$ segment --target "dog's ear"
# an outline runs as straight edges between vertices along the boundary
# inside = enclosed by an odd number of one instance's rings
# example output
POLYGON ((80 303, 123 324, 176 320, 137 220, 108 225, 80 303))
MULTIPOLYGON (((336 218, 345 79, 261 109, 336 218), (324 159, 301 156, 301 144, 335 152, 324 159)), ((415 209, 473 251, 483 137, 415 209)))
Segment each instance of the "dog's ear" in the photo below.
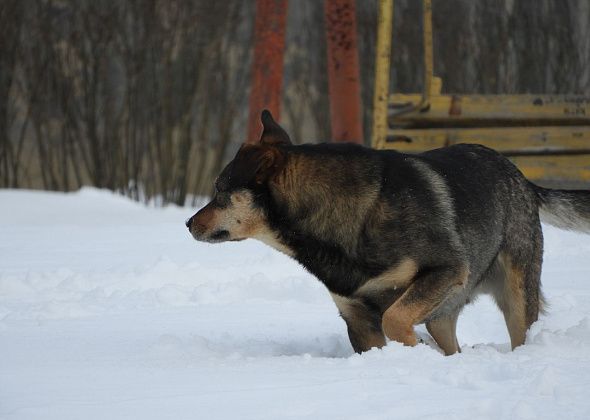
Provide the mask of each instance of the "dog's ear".
POLYGON ((261 121, 263 125, 263 131, 260 140, 260 144, 275 145, 284 144, 288 145, 292 144, 288 134, 286 132, 273 118, 271 112, 265 109, 261 114, 261 121))
POLYGON ((256 145, 244 144, 239 151, 235 161, 235 172, 238 174, 250 174, 247 179, 254 180, 257 184, 261 184, 267 181, 279 172, 285 164, 286 160, 286 153, 278 148, 270 146, 266 144, 258 144, 256 145))
POLYGON ((286 160, 286 156, 284 152, 275 147, 263 147, 259 154, 258 160, 259 164, 255 178, 256 183, 261 184, 273 177, 283 168, 286 160))

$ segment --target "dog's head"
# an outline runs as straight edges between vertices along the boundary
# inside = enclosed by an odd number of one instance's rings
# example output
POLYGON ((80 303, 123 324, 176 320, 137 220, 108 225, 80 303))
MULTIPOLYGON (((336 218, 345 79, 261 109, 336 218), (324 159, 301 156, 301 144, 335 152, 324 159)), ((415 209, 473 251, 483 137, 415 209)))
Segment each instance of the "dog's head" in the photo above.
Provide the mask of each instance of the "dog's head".
POLYGON ((264 197, 268 192, 267 183, 273 177, 283 168, 286 162, 286 153, 280 147, 291 144, 288 134, 274 120, 270 112, 266 110, 262 112, 261 119, 264 129, 258 144, 243 144, 234 158, 223 170, 215 182, 215 192, 211 201, 198 212, 186 221, 186 225, 195 239, 200 241, 211 242, 237 241, 263 234, 267 225, 266 213, 262 204, 264 197))

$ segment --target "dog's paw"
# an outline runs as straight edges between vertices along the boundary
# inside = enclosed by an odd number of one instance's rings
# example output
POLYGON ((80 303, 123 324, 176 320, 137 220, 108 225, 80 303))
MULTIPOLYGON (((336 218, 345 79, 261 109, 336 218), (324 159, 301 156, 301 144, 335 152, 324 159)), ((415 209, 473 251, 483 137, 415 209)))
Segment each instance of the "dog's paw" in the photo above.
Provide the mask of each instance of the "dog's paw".
POLYGON ((444 355, 444 351, 439 347, 432 337, 428 334, 423 332, 418 331, 416 332, 417 336, 417 340, 419 344, 424 344, 444 355))

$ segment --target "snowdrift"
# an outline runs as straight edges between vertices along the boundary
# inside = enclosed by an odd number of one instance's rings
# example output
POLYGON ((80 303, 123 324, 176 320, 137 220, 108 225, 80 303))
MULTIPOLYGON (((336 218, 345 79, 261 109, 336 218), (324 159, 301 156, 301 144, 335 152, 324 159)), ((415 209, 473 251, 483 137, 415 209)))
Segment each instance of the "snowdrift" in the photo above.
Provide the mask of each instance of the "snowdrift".
POLYGON ((359 356, 352 352, 344 324, 324 287, 290 259, 254 241, 213 245, 194 242, 182 223, 195 209, 170 207, 162 209, 147 208, 106 191, 86 189, 70 194, 0 189, 0 419, 275 419, 280 418, 399 419, 587 419, 590 412, 590 237, 545 228, 544 291, 550 305, 547 314, 532 326, 526 345, 509 352, 509 340, 501 315, 490 300, 484 297, 466 309, 459 321, 458 336, 463 352, 447 358, 428 345, 407 348, 395 343, 359 356))

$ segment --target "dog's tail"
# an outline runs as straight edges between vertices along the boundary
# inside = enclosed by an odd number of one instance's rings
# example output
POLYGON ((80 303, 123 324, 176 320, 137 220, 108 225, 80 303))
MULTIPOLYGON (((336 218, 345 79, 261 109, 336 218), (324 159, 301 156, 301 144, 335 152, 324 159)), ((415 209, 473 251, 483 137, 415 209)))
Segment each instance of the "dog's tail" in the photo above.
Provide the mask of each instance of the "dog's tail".
POLYGON ((565 190, 547 189, 534 185, 534 189, 539 199, 539 212, 542 221, 546 223, 562 229, 577 231, 590 234, 590 190, 565 190))

